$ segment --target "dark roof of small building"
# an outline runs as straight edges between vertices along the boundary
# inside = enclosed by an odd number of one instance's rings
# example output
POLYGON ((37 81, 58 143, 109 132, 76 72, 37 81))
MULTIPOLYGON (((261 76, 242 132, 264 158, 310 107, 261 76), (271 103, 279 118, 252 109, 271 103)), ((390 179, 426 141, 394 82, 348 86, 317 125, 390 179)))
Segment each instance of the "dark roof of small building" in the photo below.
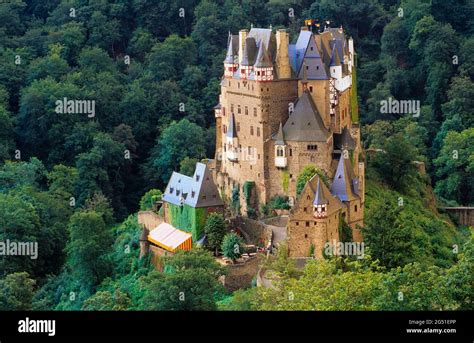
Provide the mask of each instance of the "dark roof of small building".
POLYGON ((228 129, 226 135, 227 137, 232 138, 236 138, 237 136, 237 131, 236 131, 234 115, 235 114, 231 113, 230 114, 228 129))
POLYGON ((337 149, 346 149, 351 150, 355 149, 355 145, 356 145, 355 141, 351 135, 349 129, 345 126, 341 134, 338 134, 334 133, 334 147, 337 149))
POLYGON ((302 95, 298 100, 295 105, 294 111, 290 115, 283 128, 284 137, 286 141, 291 141, 326 142, 330 135, 329 131, 327 130, 317 109, 310 95, 308 90, 305 90, 302 95))
POLYGON ((214 182, 212 175, 206 164, 198 162, 193 176, 192 177, 175 172, 173 172, 163 195, 163 201, 176 205, 188 205, 195 208, 202 207, 206 207, 223 206, 223 202, 219 194, 217 187, 214 182))
POLYGON ((331 188, 331 193, 336 196, 342 201, 352 201, 358 197, 358 178, 355 177, 351 162, 349 158, 344 158, 344 154, 341 154, 331 188))

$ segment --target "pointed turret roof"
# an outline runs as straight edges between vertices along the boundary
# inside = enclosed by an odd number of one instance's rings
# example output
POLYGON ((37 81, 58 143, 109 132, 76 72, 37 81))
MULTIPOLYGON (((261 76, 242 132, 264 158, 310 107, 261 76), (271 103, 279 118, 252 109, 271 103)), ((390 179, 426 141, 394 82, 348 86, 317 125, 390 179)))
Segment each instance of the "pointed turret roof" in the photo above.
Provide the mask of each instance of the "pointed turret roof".
POLYGON ((275 141, 276 141, 275 144, 278 145, 285 145, 283 129, 283 126, 281 122, 280 121, 279 129, 277 133, 274 137, 275 141))
POLYGON ((284 137, 286 141, 296 141, 319 142, 326 142, 330 135, 312 99, 308 90, 305 90, 297 102, 294 110, 290 115, 283 128, 284 137))
POLYGON ((269 56, 266 48, 264 42, 261 42, 259 48, 256 60, 254 67, 264 68, 268 67, 272 67, 273 65, 269 56))
POLYGON ((313 203, 313 205, 319 205, 328 204, 328 199, 324 196, 321 184, 322 183, 320 178, 318 176, 318 179, 315 194, 314 193, 315 197, 313 203))
POLYGON ((229 31, 228 46, 226 56, 224 63, 230 63, 228 64, 236 63, 236 61, 238 57, 238 35, 232 35, 229 31))
POLYGON ((334 178, 331 188, 331 193, 336 196, 342 201, 351 201, 357 198, 358 188, 355 192, 354 186, 358 186, 358 180, 355 176, 353 170, 352 165, 349 158, 344 158, 344 154, 341 154, 334 178))
POLYGON ((228 130, 226 135, 230 138, 235 138, 237 137, 235 125, 234 114, 232 113, 230 114, 228 130))

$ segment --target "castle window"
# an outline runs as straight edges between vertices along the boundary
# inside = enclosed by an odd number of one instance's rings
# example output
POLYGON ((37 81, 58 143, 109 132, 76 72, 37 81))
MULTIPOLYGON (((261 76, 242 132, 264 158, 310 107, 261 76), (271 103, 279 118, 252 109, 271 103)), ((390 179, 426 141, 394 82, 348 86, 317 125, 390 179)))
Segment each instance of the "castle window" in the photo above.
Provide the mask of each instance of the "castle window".
POLYGON ((237 132, 240 132, 240 123, 238 122, 237 121, 236 126, 237 132))
POLYGON ((260 129, 261 128, 257 127, 257 135, 259 138, 260 134, 260 129))
POLYGON ((206 198, 205 194, 204 196, 203 194, 202 199, 205 200, 206 198))
POLYGON ((231 113, 234 113, 234 106, 235 105, 231 104, 231 113))
POLYGON ((313 91, 313 87, 311 86, 310 85, 309 89, 312 94, 313 91))
POLYGON ((319 66, 316 66, 316 70, 319 70, 319 66))
POLYGON ((260 76, 260 71, 257 71, 257 76, 260 76))
POLYGON ((249 107, 245 106, 245 115, 248 115, 248 108, 249 107))
POLYGON ((314 49, 314 47, 311 46, 310 49, 312 52, 314 49))
POLYGON ((199 181, 200 177, 199 175, 196 175, 196 181, 199 181))
POLYGON ((254 135, 254 129, 252 125, 250 128, 250 135, 254 135))
POLYGON ((195 191, 192 191, 191 196, 193 199, 195 195, 195 191))
POLYGON ((238 88, 240 88, 240 82, 238 82, 238 88))
POLYGON ((298 225, 299 227, 299 222, 298 221, 295 222, 297 227, 298 225))
POLYGON ((267 88, 267 93, 269 90, 269 88, 267 88))
POLYGON ((356 204, 354 207, 354 211, 357 212, 357 208, 358 209, 356 204))
POLYGON ((305 238, 308 238, 308 236, 309 235, 305 234, 305 238))
POLYGON ((306 223, 306 227, 309 227, 310 224, 308 220, 306 223))
POLYGON ((253 111, 254 117, 258 116, 257 115, 257 108, 254 108, 253 111))
POLYGON ((304 209, 304 212, 307 212, 307 207, 304 207, 303 211, 304 209))
POLYGON ((292 154, 292 150, 290 147, 289 151, 289 155, 291 158, 292 154))
POLYGON ((317 149, 317 145, 307 145, 307 150, 309 150, 316 151, 317 149))
POLYGON ((306 64, 306 70, 310 69, 309 68, 308 64, 307 66, 306 64))
POLYGON ((242 106, 238 105, 238 114, 241 114, 241 107, 242 106))

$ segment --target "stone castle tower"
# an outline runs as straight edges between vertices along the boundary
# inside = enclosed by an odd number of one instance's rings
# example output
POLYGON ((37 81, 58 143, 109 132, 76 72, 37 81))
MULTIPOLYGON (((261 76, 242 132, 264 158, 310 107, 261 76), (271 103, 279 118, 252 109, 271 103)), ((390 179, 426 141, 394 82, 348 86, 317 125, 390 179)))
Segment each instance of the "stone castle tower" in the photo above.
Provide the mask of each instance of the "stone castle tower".
MULTIPOLYGON (((364 178, 364 164, 359 162, 361 149, 355 88, 352 84, 355 74, 355 53, 352 39, 346 39, 342 29, 329 28, 320 33, 315 33, 305 28, 301 30, 295 44, 290 44, 290 36, 283 28, 274 33, 271 29, 253 28, 249 30, 241 30, 238 35, 229 35, 219 102, 215 108, 216 126, 216 182, 224 198, 229 199, 239 191, 241 211, 245 215, 250 206, 257 211, 260 204, 268 203, 274 196, 288 196, 294 207, 290 216, 289 231, 291 252, 292 221, 305 198, 296 196, 296 182, 298 175, 306 165, 313 165, 324 171, 330 179, 334 179, 330 190, 321 190, 318 194, 328 193, 326 198, 333 197, 341 203, 341 209, 335 211, 352 227, 354 239, 361 239, 358 227, 362 225, 365 187, 364 178), (256 187, 251 198, 246 198, 242 189, 247 181, 256 187)), ((324 216, 316 219, 312 204, 308 213, 316 220, 330 220, 324 216)), ((310 186, 310 190, 315 192, 327 186, 310 186)), ((314 202, 315 193, 308 199, 314 202)))

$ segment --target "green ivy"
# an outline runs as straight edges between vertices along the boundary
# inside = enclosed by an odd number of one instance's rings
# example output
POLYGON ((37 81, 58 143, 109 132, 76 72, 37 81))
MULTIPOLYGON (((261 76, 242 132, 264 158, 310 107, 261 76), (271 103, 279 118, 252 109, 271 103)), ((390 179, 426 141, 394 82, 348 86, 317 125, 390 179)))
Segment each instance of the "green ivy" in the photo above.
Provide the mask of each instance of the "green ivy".
POLYGON ((289 172, 287 170, 283 170, 281 176, 282 174, 282 187, 284 192, 287 193, 288 193, 289 183, 289 172))
POLYGON ((206 208, 194 208, 188 205, 179 206, 171 204, 169 204, 169 214, 171 225, 177 228, 187 232, 191 233, 193 238, 193 242, 198 241, 202 236, 204 232, 204 228, 206 219, 206 208))
POLYGON ((251 181, 245 181, 243 185, 243 191, 247 207, 248 206, 250 206, 250 200, 252 188, 255 186, 255 182, 251 181))
POLYGON ((240 212, 240 193, 239 186, 237 186, 233 188, 231 198, 231 208, 238 213, 240 212))

